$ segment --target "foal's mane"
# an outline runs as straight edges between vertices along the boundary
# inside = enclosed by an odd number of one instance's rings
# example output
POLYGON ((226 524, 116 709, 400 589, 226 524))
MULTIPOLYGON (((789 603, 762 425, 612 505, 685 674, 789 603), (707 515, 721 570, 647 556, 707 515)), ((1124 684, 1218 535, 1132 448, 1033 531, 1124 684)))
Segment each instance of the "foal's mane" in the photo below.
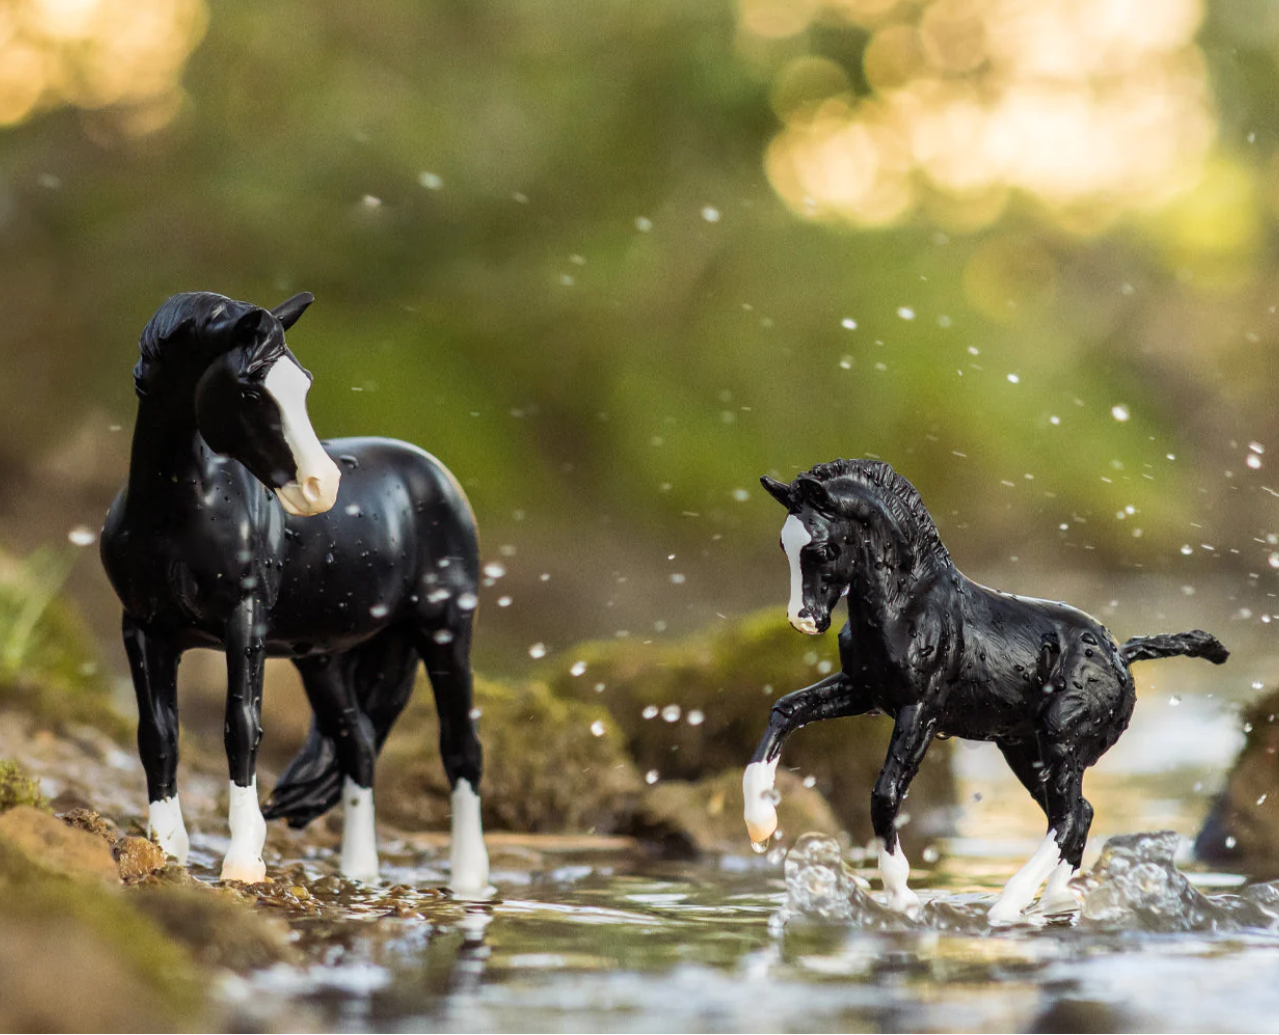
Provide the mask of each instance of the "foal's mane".
POLYGON ((862 459, 841 459, 815 465, 807 474, 837 491, 839 487, 828 484, 844 478, 860 486, 881 503, 891 519, 907 534, 918 559, 930 559, 939 564, 953 566, 949 553, 941 540, 934 521, 914 486, 885 461, 862 459))
MULTIPOLYGON (((209 325, 218 320, 229 332, 244 315, 257 311, 267 320, 276 319, 268 310, 212 292, 179 292, 165 301, 146 324, 139 338, 140 357, 134 369, 135 388, 139 395, 145 395, 155 371, 169 356, 181 350, 189 351, 195 348, 194 338, 198 339, 209 325)), ((249 365, 250 370, 267 366, 285 351, 284 334, 267 334, 259 335, 249 365)), ((238 344, 228 335, 222 352, 238 344)), ((207 358, 211 358, 220 350, 213 350, 207 358)))

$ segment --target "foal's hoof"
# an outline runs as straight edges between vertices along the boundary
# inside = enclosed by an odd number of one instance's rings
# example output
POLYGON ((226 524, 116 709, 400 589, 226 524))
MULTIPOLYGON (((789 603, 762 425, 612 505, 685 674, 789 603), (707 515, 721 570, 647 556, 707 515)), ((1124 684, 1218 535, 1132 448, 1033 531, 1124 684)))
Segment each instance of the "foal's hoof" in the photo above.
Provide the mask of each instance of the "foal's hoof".
POLYGON ((766 845, 777 828, 778 822, 775 806, 778 796, 774 788, 776 761, 771 763, 755 762, 747 765, 743 778, 744 818, 751 841, 756 845, 766 845))
POLYGON ((889 893, 886 898, 885 904, 890 910, 904 915, 912 919, 917 918, 921 910, 921 902, 917 894, 908 888, 903 888, 889 893))
POLYGON ((264 863, 260 858, 252 859, 236 860, 228 856, 224 861, 220 877, 222 881, 237 881, 249 884, 261 883, 266 877, 266 868, 264 863))
POLYGON ((1022 919, 1022 909, 1015 903, 1001 899, 992 906, 988 913, 988 921, 993 926, 1005 926, 1017 923, 1022 919))

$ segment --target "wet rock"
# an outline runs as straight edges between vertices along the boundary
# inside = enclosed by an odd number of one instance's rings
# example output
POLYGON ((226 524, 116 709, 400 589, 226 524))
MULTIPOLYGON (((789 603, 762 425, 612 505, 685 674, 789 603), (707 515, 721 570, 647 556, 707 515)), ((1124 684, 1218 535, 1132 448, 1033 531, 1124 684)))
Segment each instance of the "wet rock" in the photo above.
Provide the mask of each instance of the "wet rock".
POLYGON ((45 871, 81 879, 106 881, 116 884, 119 880, 118 869, 110 847, 101 837, 83 830, 73 828, 51 815, 26 805, 19 805, 0 816, 0 841, 19 851, 35 866, 45 871))
POLYGON ((113 821, 103 818, 95 809, 78 806, 62 812, 55 807, 54 811, 67 825, 101 837, 113 846, 119 838, 118 829, 113 821))
POLYGON ((47 808, 47 803, 40 790, 39 784, 19 763, 0 760, 0 814, 19 806, 26 806, 41 809, 47 808))
POLYGON ((1243 717, 1246 740, 1222 790, 1194 843, 1195 858, 1214 865, 1264 878, 1279 878, 1279 714, 1279 690, 1273 690, 1246 709, 1243 717))
POLYGON ((164 851, 157 845, 146 838, 134 836, 125 836, 116 841, 113 851, 118 867, 120 878, 127 883, 135 882, 141 878, 165 869, 167 861, 164 851))
MULTIPOLYGON (((680 642, 646 644, 632 638, 585 644, 565 652, 563 668, 551 679, 551 689, 563 698, 606 705, 621 729, 636 765, 642 772, 656 771, 661 780, 695 781, 730 770, 740 776, 767 725, 771 705, 782 695, 817 682, 838 665, 836 633, 808 639, 792 631, 779 609, 771 609, 680 642)), ((870 840, 869 794, 885 758, 892 725, 888 719, 863 716, 811 724, 791 736, 782 754, 782 767, 813 778, 815 786, 856 843, 870 840)), ((913 818, 901 833, 907 852, 918 858, 923 846, 952 828, 951 811, 957 798, 950 763, 951 743, 933 742, 903 810, 913 818)), ((739 843, 747 841, 743 826, 739 843)))
MULTIPOLYGON (((742 845, 743 792, 740 774, 728 771, 699 781, 661 781, 644 793, 634 818, 632 833, 645 840, 659 844, 667 857, 690 858, 703 853, 721 851, 740 852, 742 845)), ((778 806, 779 828, 784 838, 792 839, 799 835, 812 832, 834 836, 842 833, 842 826, 826 801, 814 790, 804 787, 802 781, 793 774, 781 770, 777 775, 777 788, 782 795, 778 806)))
MULTIPOLYGON (((485 765, 481 791, 484 821, 488 829, 527 832, 611 832, 626 824, 643 784, 627 753, 620 729, 601 703, 570 701, 552 694, 542 683, 507 683, 476 677, 475 697, 485 765)), ((437 719, 429 686, 421 678, 410 706, 399 719, 379 762, 377 790, 378 817, 407 830, 447 829, 451 794, 439 759, 437 719)))

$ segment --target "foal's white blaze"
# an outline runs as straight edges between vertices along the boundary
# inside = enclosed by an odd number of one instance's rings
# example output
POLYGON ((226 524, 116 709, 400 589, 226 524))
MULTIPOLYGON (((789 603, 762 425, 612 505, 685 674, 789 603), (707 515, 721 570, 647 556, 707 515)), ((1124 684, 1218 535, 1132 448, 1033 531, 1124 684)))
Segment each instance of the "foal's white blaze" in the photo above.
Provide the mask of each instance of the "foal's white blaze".
POLYGON ((310 386, 310 379, 295 362, 286 355, 276 361, 264 380, 264 387, 280 408, 283 439, 292 454, 297 470, 296 480, 275 490, 286 511, 295 516, 306 516, 324 513, 336 503, 340 474, 339 469, 322 447, 308 417, 305 402, 310 386))
POLYGON ((489 891, 489 863, 482 832, 480 799, 467 779, 459 779, 452 794, 451 853, 451 873, 450 888, 456 894, 468 897, 484 897, 489 891))
POLYGON ((1056 870, 1062 861, 1055 830, 1050 830, 1044 840, 1031 858, 1006 884, 999 899, 987 914, 991 923, 1002 924, 1012 923, 1019 919, 1023 911, 1032 901, 1041 884, 1056 870))
POLYGON ((343 829, 340 859, 340 867, 343 874, 353 879, 370 881, 377 878, 379 869, 376 839, 373 789, 360 786, 348 776, 344 779, 343 794, 343 829))
POLYGON ((168 856, 172 857, 181 865, 186 865, 189 849, 189 838, 184 824, 178 794, 158 801, 148 802, 148 834, 168 856))
POLYGON ((747 766, 743 776, 744 818, 751 841, 759 846, 765 844, 777 828, 774 786, 778 758, 768 762, 752 762, 747 766))
POLYGON ((891 853, 881 847, 878 859, 879 870, 886 895, 886 905, 891 909, 913 917, 920 910, 920 899, 908 886, 910 867, 898 840, 891 853))
POLYGON ((222 866, 221 879, 255 883, 265 879, 265 867, 262 856, 266 833, 266 824, 259 807, 256 776, 248 787, 240 787, 232 781, 230 785, 230 801, 228 814, 231 842, 222 866))
POLYGON ((809 616, 799 617, 803 606, 803 578, 800 555, 802 548, 812 541, 812 537, 799 518, 792 514, 787 517, 781 532, 781 542, 790 566, 790 598, 788 606, 788 619, 795 629, 809 635, 816 635, 818 631, 814 620, 809 616))

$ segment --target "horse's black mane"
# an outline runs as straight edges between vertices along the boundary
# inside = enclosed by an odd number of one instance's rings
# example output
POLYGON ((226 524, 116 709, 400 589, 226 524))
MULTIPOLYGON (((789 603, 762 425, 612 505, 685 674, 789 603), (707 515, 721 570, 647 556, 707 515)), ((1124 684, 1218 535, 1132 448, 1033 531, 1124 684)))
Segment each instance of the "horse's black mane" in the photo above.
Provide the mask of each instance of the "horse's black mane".
MULTIPOLYGON (((166 354, 202 331, 213 321, 222 319, 228 331, 245 314, 258 310, 268 320, 275 319, 268 310, 212 292, 185 292, 174 295, 165 301, 146 324, 139 338, 140 358, 134 369, 135 388, 139 395, 145 395, 155 369, 163 361, 166 354)), ((282 333, 261 335, 250 363, 251 369, 269 366, 285 349, 284 337, 282 333)), ((237 344, 228 337, 226 349, 237 344)))
POLYGON ((933 519, 913 485, 884 461, 863 459, 839 459, 834 461, 817 464, 807 474, 825 484, 845 477, 867 487, 883 504, 892 519, 902 528, 910 531, 913 544, 921 559, 928 557, 939 563, 953 565, 948 550, 942 542, 933 519))

